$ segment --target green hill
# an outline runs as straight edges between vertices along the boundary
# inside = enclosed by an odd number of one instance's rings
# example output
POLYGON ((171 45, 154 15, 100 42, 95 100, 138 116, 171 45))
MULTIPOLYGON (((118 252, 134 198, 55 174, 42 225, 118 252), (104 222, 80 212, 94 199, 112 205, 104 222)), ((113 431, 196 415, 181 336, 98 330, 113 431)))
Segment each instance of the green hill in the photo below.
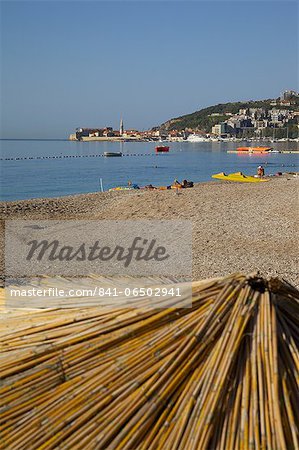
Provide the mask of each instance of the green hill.
MULTIPOLYGON (((238 113, 239 109, 256 108, 263 108, 267 110, 276 107, 271 105, 271 102, 275 101, 279 102, 279 99, 268 99, 264 100, 250 101, 219 104, 205 108, 195 112, 175 118, 169 120, 158 127, 167 130, 183 130, 187 128, 195 130, 201 130, 206 132, 210 132, 213 126, 218 123, 228 119, 225 113, 230 113, 234 114, 238 113), (210 116, 213 114, 219 114, 215 116, 210 116)), ((278 104, 276 108, 283 109, 298 109, 299 105, 299 97, 293 97, 292 100, 295 103, 290 106, 282 106, 278 104)))

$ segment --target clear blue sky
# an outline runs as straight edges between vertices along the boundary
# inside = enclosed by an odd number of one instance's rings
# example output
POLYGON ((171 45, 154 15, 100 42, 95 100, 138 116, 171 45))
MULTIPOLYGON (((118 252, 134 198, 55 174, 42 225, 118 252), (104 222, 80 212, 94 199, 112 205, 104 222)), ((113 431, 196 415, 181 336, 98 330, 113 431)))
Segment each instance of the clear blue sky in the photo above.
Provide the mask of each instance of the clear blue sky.
POLYGON ((121 113, 127 128, 147 129, 168 119, 220 102, 277 97, 283 89, 298 89, 298 2, 280 1, 182 1, 178 2, 144 1, 135 2, 75 1, 57 2, 37 1, 1 2, 2 54, 2 137, 65 137, 78 126, 99 127, 109 125, 118 127, 121 113))

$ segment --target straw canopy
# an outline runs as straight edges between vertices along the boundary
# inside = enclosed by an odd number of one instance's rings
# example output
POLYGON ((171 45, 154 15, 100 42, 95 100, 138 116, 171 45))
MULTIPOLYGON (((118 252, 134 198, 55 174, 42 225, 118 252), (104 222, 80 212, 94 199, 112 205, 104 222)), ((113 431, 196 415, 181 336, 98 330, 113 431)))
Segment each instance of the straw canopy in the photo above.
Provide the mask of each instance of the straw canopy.
POLYGON ((299 292, 286 282, 276 280, 266 281, 258 277, 236 274, 225 278, 193 284, 193 307, 154 309, 145 301, 138 306, 114 308, 98 308, 94 307, 63 310, 40 310, 8 316, 5 326, 1 326, 0 391, 0 428, 2 448, 25 449, 117 449, 121 450, 192 449, 262 449, 285 450, 298 449, 299 397, 299 292))

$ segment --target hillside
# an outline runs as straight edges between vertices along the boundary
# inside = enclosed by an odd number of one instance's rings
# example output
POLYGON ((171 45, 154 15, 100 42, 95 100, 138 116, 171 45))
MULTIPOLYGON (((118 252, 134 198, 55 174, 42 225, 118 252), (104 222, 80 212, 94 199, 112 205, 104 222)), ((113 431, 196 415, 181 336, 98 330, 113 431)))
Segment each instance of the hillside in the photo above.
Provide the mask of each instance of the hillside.
MULTIPOLYGON (((240 109, 253 108, 264 108, 268 110, 274 107, 270 104, 275 100, 280 100, 278 99, 268 99, 264 100, 223 103, 208 107, 192 113, 168 120, 168 121, 160 125, 159 129, 172 130, 182 130, 188 128, 210 132, 213 126, 218 123, 227 119, 228 118, 224 113, 229 113, 236 114, 240 109), (210 116, 213 114, 219 114, 215 116, 210 116)), ((277 108, 284 109, 299 109, 299 97, 293 97, 291 101, 295 101, 295 105, 289 106, 277 106, 277 108)))

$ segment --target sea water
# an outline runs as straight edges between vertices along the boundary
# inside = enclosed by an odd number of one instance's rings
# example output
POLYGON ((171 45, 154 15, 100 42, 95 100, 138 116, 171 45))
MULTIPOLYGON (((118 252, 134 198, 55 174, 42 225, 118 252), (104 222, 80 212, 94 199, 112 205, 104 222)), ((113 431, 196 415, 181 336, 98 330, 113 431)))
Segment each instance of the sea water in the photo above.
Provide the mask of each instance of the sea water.
MULTIPOLYGON (((61 196, 82 193, 95 192, 100 190, 100 178, 102 181, 104 190, 117 186, 126 185, 130 181, 141 186, 149 184, 160 186, 173 184, 174 179, 182 180, 186 179, 195 182, 211 181, 211 175, 220 172, 230 173, 240 171, 246 174, 255 174, 258 165, 264 165, 266 174, 274 174, 278 172, 292 172, 298 171, 298 154, 230 154, 226 150, 233 150, 242 145, 259 145, 246 143, 218 142, 191 143, 187 142, 172 142, 165 145, 170 145, 170 152, 163 154, 155 154, 156 142, 81 142, 62 140, 1 140, 1 173, 0 200, 13 200, 61 196), (103 155, 105 151, 123 152, 123 157, 117 157, 91 156, 94 155, 103 155), (44 159, 9 160, 2 160, 6 158, 35 158, 39 157, 44 159), (45 159, 52 156, 57 158, 45 159)), ((271 143, 274 148, 282 150, 298 150, 298 143, 292 142, 271 143)))

